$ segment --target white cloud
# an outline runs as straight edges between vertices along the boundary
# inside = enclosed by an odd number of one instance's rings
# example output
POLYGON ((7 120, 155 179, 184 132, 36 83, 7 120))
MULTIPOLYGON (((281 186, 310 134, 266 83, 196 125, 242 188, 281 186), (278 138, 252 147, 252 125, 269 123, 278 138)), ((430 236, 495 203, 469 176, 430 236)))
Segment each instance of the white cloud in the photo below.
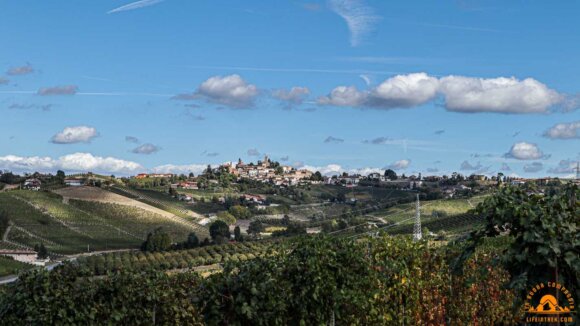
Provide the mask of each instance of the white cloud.
POLYGON ((329 164, 324 166, 320 166, 302 165, 296 167, 298 168, 305 169, 309 170, 313 172, 319 171, 323 175, 328 176, 341 174, 346 171, 349 174, 354 174, 367 175, 374 172, 382 173, 384 171, 383 169, 368 167, 363 168, 347 169, 343 168, 340 164, 329 164))
POLYGON ((302 104, 305 99, 307 98, 311 91, 306 87, 292 87, 289 91, 284 89, 275 90, 271 95, 275 98, 287 102, 292 105, 298 105, 302 104))
POLYGON ((478 170, 482 169, 483 167, 479 161, 476 165, 474 165, 467 161, 463 161, 461 164, 460 169, 461 170, 467 171, 478 170))
POLYGON ((503 171, 511 171, 511 169, 509 165, 505 163, 502 163, 500 170, 503 171))
POLYGON ((354 86, 339 86, 334 88, 328 96, 322 96, 317 99, 317 103, 323 105, 344 106, 353 107, 357 107, 364 106, 367 100, 368 95, 366 92, 360 91, 354 86))
POLYGON ((564 123, 560 123, 555 125, 549 129, 544 132, 543 136, 547 138, 554 139, 580 139, 580 121, 574 121, 576 122, 564 123))
POLYGON ((158 146, 154 145, 150 143, 146 143, 137 147, 132 150, 132 153, 138 154, 142 154, 147 155, 158 152, 161 148, 158 146))
POLYGON ((248 107, 252 106, 259 92, 257 87, 253 84, 249 84, 240 76, 236 74, 225 76, 215 76, 208 79, 202 83, 194 93, 188 94, 180 94, 175 96, 174 99, 189 100, 200 99, 204 99, 210 102, 217 103, 238 108, 248 107))
POLYGON ((248 149, 247 151, 247 155, 250 156, 259 156, 260 154, 260 153, 257 149, 253 148, 252 149, 248 149))
POLYGON ((140 142, 138 138, 133 136, 125 136, 125 141, 128 142, 134 143, 138 143, 140 142))
POLYGON ((1 77, 0 78, 0 85, 5 85, 9 83, 9 80, 5 78, 1 77))
POLYGON ((513 145, 508 153, 505 154, 505 157, 518 159, 519 160, 534 160, 541 159, 549 157, 541 151, 536 144, 524 142, 518 142, 513 145))
POLYGON ((138 9, 154 5, 163 1, 165 0, 141 0, 139 1, 133 2, 122 6, 111 10, 107 13, 109 14, 126 11, 138 9))
POLYGON ((207 164, 200 164, 180 165, 166 164, 164 165, 158 166, 151 169, 152 172, 157 173, 167 173, 182 174, 186 174, 193 173, 197 175, 203 172, 207 168, 207 164))
POLYGON ((565 99, 562 95, 536 80, 531 78, 520 80, 513 77, 509 78, 502 77, 489 79, 458 76, 448 76, 440 79, 440 91, 445 99, 445 106, 449 111, 468 112, 524 113, 546 113, 550 107, 560 103, 565 99))
POLYGON ((66 86, 57 86, 53 87, 41 88, 38 90, 37 94, 42 96, 61 95, 73 95, 77 93, 78 91, 78 87, 74 85, 68 85, 66 86))
POLYGON ((366 35, 374 29, 374 24, 381 18, 376 15, 371 7, 366 6, 362 0, 329 0, 330 9, 343 18, 346 22, 350 32, 350 42, 352 46, 358 46, 363 40, 366 35))
POLYGON ((343 143, 344 141, 344 139, 339 138, 331 136, 328 136, 324 141, 324 143, 335 143, 335 144, 339 143, 343 143))
POLYGON ((40 157, 36 156, 28 157, 23 157, 11 155, 0 157, 0 169, 5 169, 17 172, 50 172, 54 173, 58 168, 67 172, 85 172, 114 173, 131 173, 144 169, 141 165, 137 163, 111 157, 103 157, 95 156, 89 153, 74 153, 54 159, 49 157, 40 157))
POLYGON ((572 174, 576 172, 577 164, 578 163, 571 160, 561 160, 558 165, 558 166, 548 169, 549 174, 550 173, 563 174, 572 174))
POLYGON ((94 138, 98 136, 97 130, 95 128, 87 126, 76 126, 72 127, 67 127, 62 131, 56 134, 52 137, 51 142, 57 144, 68 144, 84 142, 85 143, 90 143, 94 138))
POLYGON ((34 70, 31 65, 27 65, 23 66, 13 67, 7 70, 6 74, 12 76, 24 75, 32 73, 34 70))
POLYGON ((318 103, 324 105, 346 106, 357 107, 369 107, 389 109, 392 108, 408 108, 423 104, 433 99, 437 96, 438 84, 437 78, 432 77, 424 73, 414 73, 405 75, 397 75, 384 81, 376 87, 368 91, 359 91, 355 86, 340 86, 335 88, 330 94, 319 98, 318 103))
POLYGON ((387 167, 388 169, 397 170, 402 170, 408 168, 411 162, 411 161, 407 159, 402 159, 404 160, 399 160, 394 162, 387 167))
POLYGON ((432 100, 436 97, 438 88, 438 79, 430 76, 425 73, 413 73, 405 75, 398 75, 384 81, 375 88, 370 91, 367 105, 380 108, 406 108, 420 105, 432 100))
POLYGON ((558 105, 565 106, 571 103, 566 96, 548 88, 545 84, 531 78, 520 80, 513 77, 509 78, 502 77, 489 79, 458 76, 449 76, 437 78, 424 73, 411 73, 404 75, 397 75, 384 81, 376 87, 366 90, 359 90, 353 86, 339 86, 333 89, 329 95, 318 98, 318 104, 325 105, 379 108, 377 109, 408 108, 417 106, 436 100, 440 95, 443 99, 445 108, 450 111, 470 113, 479 112, 488 112, 517 114, 536 113, 549 113, 550 109, 558 105))
POLYGON ((526 164, 523 168, 525 173, 533 173, 541 171, 543 168, 543 164, 540 162, 534 162, 530 164, 526 164))

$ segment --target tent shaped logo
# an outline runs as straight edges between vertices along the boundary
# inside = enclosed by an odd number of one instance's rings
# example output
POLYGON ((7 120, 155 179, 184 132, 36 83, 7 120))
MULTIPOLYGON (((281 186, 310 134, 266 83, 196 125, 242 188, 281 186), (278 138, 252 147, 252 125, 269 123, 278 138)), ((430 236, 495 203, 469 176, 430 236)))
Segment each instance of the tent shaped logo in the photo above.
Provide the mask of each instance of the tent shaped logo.
POLYGON ((529 313, 548 314, 554 314, 569 313, 571 308, 567 307, 562 307, 558 304, 558 300, 554 296, 550 294, 546 294, 541 297, 539 304, 535 307, 530 307, 528 311, 529 313))
POLYGON ((532 323, 543 322, 565 322, 563 323, 573 322, 575 318, 575 301, 573 293, 563 285, 557 282, 547 282, 545 283, 540 283, 531 288, 527 295, 524 309, 526 314, 526 322, 532 323))

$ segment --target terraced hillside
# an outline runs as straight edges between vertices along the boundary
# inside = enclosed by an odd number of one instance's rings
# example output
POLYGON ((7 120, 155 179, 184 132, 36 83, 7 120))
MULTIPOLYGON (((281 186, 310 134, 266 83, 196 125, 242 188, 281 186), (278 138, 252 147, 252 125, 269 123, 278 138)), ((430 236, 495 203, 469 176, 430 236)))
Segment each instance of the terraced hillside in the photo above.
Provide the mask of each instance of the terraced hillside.
MULTIPOLYGON (((153 207, 147 211, 143 207, 99 202, 75 200, 55 193, 20 190, 0 193, 0 208, 8 217, 11 225, 0 243, 0 247, 11 248, 30 248, 39 243, 44 243, 51 254, 69 254, 90 251, 130 248, 136 248, 141 244, 147 232, 161 226, 178 240, 185 239, 190 232, 194 231, 194 227, 166 212, 160 210, 153 212, 153 207)), ((82 191, 78 191, 79 197, 86 196, 82 191)), ((64 188, 70 195, 73 191, 64 188)))

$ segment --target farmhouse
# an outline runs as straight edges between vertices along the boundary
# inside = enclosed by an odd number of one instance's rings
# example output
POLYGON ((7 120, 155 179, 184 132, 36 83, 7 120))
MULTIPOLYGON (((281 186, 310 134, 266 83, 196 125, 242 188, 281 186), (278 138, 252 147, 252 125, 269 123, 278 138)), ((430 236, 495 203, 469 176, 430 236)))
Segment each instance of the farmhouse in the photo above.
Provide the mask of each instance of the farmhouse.
POLYGON ((76 187, 81 186, 84 184, 84 180, 75 178, 68 178, 64 180, 65 185, 67 186, 71 186, 76 187))
POLYGON ((31 179, 26 179, 24 183, 24 188, 26 189, 33 190, 37 191, 40 190, 41 182, 39 179, 33 178, 29 178, 31 179))
POLYGON ((12 257, 14 260, 22 262, 36 265, 43 266, 48 262, 48 259, 42 260, 37 258, 37 253, 33 251, 29 250, 0 250, 0 256, 12 257))

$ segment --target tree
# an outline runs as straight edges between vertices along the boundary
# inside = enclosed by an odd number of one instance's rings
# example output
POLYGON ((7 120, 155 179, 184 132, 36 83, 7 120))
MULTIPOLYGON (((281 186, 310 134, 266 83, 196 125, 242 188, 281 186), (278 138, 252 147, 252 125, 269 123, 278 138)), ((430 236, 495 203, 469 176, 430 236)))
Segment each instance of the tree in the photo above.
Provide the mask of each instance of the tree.
POLYGON ((194 233, 190 233, 185 244, 185 248, 194 248, 199 246, 199 240, 196 234, 194 233))
POLYGON ((397 179, 397 175, 396 172, 391 169, 386 169, 384 173, 385 178, 389 179, 390 180, 395 180, 397 179))
POLYGON ((249 219, 252 215, 251 211, 246 207, 240 205, 236 205, 231 207, 230 206, 229 213, 238 219, 249 219))
POLYGON ((236 219, 233 215, 226 211, 222 211, 217 213, 217 219, 224 222, 229 225, 232 225, 236 223, 236 219))
POLYGON ((322 181, 323 179, 323 178, 322 174, 318 171, 316 171, 311 177, 310 179, 313 181, 322 181))
POLYGON ((153 252, 160 251, 164 251, 170 248, 172 242, 170 236, 160 228, 158 228, 152 232, 148 234, 147 238, 141 247, 141 250, 146 251, 153 252))
POLYGON ((42 242, 37 248, 35 245, 35 249, 38 248, 36 251, 37 251, 37 258, 40 259, 45 259, 49 257, 48 252, 46 248, 42 242))
POLYGON ((263 223, 260 221, 253 221, 249 224, 248 231, 247 229, 248 234, 258 235, 265 230, 263 223))
POLYGON ((59 180, 63 181, 64 180, 66 176, 64 171, 60 170, 58 170, 56 174, 56 176, 59 180))
POLYGON ((475 213, 485 219, 485 229, 474 231, 470 234, 469 244, 456 267, 462 267, 464 262, 475 252, 475 248, 483 242, 486 238, 509 234, 514 240, 501 256, 500 261, 511 277, 509 287, 517 292, 520 300, 525 298, 531 287, 538 283, 557 280, 578 297, 580 296, 580 258, 578 254, 579 239, 577 230, 580 219, 580 192, 577 185, 569 184, 558 189, 552 196, 537 194, 535 188, 514 187, 510 186, 499 188, 496 193, 477 206, 475 213))
POLYGON ((234 230, 234 236, 236 241, 242 242, 244 240, 242 234, 241 235, 241 230, 239 226, 236 226, 234 230))
POLYGON ((3 236, 6 229, 8 228, 9 224, 9 220, 8 216, 5 212, 1 211, 0 212, 0 237, 2 237, 3 236))
POLYGON ((211 224, 209 229, 211 238, 215 241, 217 238, 221 236, 223 238, 228 239, 230 238, 230 234, 229 227, 226 223, 220 220, 217 220, 211 224))

